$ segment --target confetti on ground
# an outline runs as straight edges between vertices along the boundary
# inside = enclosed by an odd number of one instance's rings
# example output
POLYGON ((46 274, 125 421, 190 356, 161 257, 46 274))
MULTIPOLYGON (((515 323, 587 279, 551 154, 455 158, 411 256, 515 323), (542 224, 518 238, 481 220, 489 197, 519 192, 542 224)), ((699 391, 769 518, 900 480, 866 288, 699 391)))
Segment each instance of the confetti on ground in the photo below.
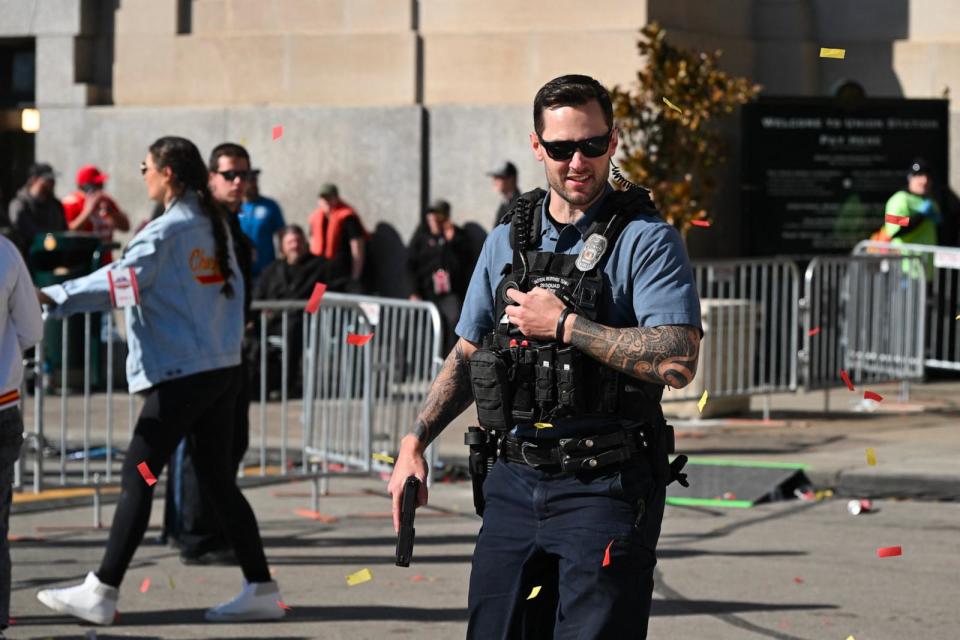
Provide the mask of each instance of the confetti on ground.
POLYGON ((372 457, 374 460, 384 462, 388 464, 395 464, 395 459, 388 455, 380 453, 373 453, 372 457))
POLYGON ((708 391, 705 389, 698 403, 698 408, 700 413, 702 414, 704 408, 707 402, 708 398, 708 391))
POLYGON ((910 216, 899 216, 891 214, 885 214, 885 221, 902 227, 910 226, 910 216))
POLYGON ((149 468, 146 462, 140 462, 137 466, 139 472, 148 486, 152 486, 157 483, 157 480, 149 468))
POLYGON ((553 428, 554 425, 550 423, 546 423, 538 422, 534 424, 535 428, 539 430, 544 429, 548 429, 553 428))
POLYGON ((878 557, 883 558, 887 557, 902 556, 902 546, 894 546, 892 547, 884 547, 878 548, 876 552, 878 557))
POLYGON ((409 579, 413 582, 421 582, 425 580, 425 577, 421 575, 414 575, 409 579))
POLYGON ((151 579, 149 578, 145 578, 141 584, 140 589, 140 593, 145 593, 149 590, 151 583, 151 579))
POLYGON ((539 594, 541 590, 541 586, 534 586, 531 592, 527 598, 527 600, 531 600, 537 597, 539 594))
POLYGON ((291 607, 280 600, 277 600, 277 605, 282 609, 286 611, 292 611, 291 607))
POLYGON ((810 330, 807 335, 810 337, 814 336, 820 333, 821 331, 821 327, 817 327, 810 330))
POLYGON ((870 391, 864 391, 864 399, 869 399, 873 400, 877 402, 881 402, 884 398, 882 396, 874 392, 870 391))
POLYGON ((665 104, 670 108, 676 111, 681 114, 683 114, 683 112, 680 108, 670 101, 665 97, 661 98, 665 104))
POLYGON ((605 567, 609 566, 611 562, 610 553, 611 548, 614 541, 615 540, 611 540, 607 547, 606 546, 605 554, 603 559, 602 566, 605 567))
POLYGON ((868 466, 876 466, 877 462, 875 452, 873 448, 866 448, 866 458, 868 466))
POLYGON ((803 579, 799 577, 795 577, 794 580, 795 583, 799 585, 799 584, 803 584, 803 579))
POLYGON ((706 220, 699 219, 695 220, 691 220, 690 223, 695 226, 709 228, 711 225, 710 221, 706 220))
POLYGON ((172 576, 168 576, 168 585, 170 590, 174 590, 175 589, 175 585, 172 576))
POLYGON ((313 291, 305 308, 308 313, 313 314, 319 309, 320 303, 327 287, 324 283, 318 283, 315 284, 313 291))
POLYGON ((820 57, 823 58, 844 59, 845 55, 845 49, 825 48, 820 48, 820 57))
POLYGON ((273 127, 272 134, 273 140, 279 139, 283 134, 283 128, 282 124, 277 126, 273 127))
POLYGON ((846 640, 856 640, 853 635, 849 635, 846 640))
POLYGON ((296 515, 314 520, 328 524, 337 522, 338 518, 335 516, 326 515, 311 510, 303 509, 296 509, 295 512, 296 515))
POLYGON ((373 579, 372 572, 366 568, 346 576, 346 579, 348 586, 355 586, 371 580, 373 579))
POLYGON ((348 345, 355 346, 362 346, 366 344, 373 338, 373 334, 360 334, 348 333, 346 341, 348 345))
POLYGON ((840 375, 843 381, 846 385, 849 390, 854 392, 855 388, 848 374, 845 370, 841 370, 840 375))

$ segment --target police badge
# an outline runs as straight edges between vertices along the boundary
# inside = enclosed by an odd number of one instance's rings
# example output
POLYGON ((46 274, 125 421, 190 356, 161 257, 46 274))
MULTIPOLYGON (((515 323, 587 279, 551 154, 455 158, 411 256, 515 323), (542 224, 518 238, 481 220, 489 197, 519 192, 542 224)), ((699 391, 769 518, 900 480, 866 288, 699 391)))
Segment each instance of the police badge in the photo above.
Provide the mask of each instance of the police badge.
POLYGON ((574 265, 581 271, 585 272, 589 271, 595 267, 602 258, 607 248, 608 240, 602 235, 594 232, 586 241, 574 265))

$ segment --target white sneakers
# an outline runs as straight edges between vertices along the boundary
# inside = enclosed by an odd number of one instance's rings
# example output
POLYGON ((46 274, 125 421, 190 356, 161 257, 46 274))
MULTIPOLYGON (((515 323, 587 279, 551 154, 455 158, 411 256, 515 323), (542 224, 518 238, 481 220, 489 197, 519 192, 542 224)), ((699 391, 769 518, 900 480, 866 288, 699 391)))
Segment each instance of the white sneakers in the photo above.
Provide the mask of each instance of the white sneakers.
MULTIPOLYGON (((98 625, 108 625, 114 622, 117 607, 118 589, 101 583, 94 573, 90 572, 83 583, 74 587, 41 590, 37 594, 38 600, 55 611, 68 614, 98 625)), ((273 581, 262 583, 248 583, 244 582, 244 587, 240 594, 232 600, 208 610, 205 615, 206 620, 212 622, 237 622, 275 620, 283 618, 286 612, 279 604, 282 600, 277 582, 273 581)))
POLYGON ((284 617, 285 612, 279 603, 283 601, 276 581, 257 583, 248 583, 244 580, 244 587, 240 594, 232 600, 208 610, 205 614, 205 620, 212 622, 230 622, 276 620, 284 617))
POLYGON ((101 582, 92 571, 87 574, 85 581, 80 585, 66 588, 41 590, 37 594, 38 601, 58 612, 72 615, 94 624, 103 625, 108 625, 113 623, 115 617, 118 595, 117 588, 106 585, 101 582))

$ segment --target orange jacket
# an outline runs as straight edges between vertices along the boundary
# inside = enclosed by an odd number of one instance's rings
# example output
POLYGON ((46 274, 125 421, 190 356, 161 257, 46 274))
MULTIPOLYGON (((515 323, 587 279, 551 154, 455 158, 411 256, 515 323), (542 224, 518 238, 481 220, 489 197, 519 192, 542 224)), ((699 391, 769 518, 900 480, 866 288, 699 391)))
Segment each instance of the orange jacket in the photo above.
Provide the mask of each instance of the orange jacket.
MULTIPOLYGON (((312 254, 324 257, 328 259, 333 259, 339 246, 344 221, 351 216, 358 216, 353 208, 342 202, 339 206, 331 209, 329 215, 325 215, 323 211, 319 208, 314 211, 308 219, 311 230, 310 245, 310 250, 312 254)), ((364 234, 368 239, 368 234, 364 228, 364 234)), ((358 217, 358 222, 363 226, 358 217)))

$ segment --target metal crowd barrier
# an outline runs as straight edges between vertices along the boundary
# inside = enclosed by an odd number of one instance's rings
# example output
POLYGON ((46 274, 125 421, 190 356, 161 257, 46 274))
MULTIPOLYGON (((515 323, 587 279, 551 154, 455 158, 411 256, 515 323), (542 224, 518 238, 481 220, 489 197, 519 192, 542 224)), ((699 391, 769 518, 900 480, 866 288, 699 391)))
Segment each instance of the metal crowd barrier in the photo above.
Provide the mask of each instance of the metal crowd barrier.
POLYGON ((843 385, 839 371, 845 370, 854 384, 898 380, 903 383, 901 394, 905 398, 908 391, 908 381, 922 378, 924 333, 923 312, 926 302, 925 270, 919 257, 857 256, 815 257, 806 269, 801 305, 803 321, 803 348, 800 354, 802 382, 806 389, 825 389, 825 410, 829 410, 829 388, 843 385))
POLYGON ((960 311, 960 248, 909 244, 893 244, 871 241, 862 241, 853 250, 854 255, 917 256, 923 261, 923 269, 927 278, 927 291, 925 313, 923 324, 925 338, 924 365, 929 368, 959 371, 960 367, 960 324, 957 320, 957 315, 960 311))

